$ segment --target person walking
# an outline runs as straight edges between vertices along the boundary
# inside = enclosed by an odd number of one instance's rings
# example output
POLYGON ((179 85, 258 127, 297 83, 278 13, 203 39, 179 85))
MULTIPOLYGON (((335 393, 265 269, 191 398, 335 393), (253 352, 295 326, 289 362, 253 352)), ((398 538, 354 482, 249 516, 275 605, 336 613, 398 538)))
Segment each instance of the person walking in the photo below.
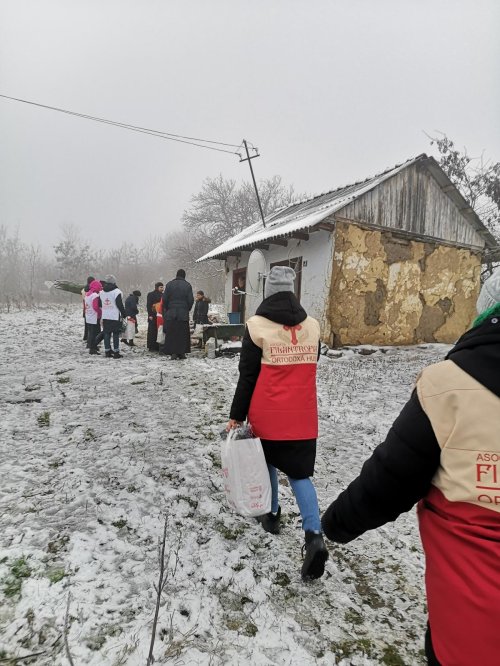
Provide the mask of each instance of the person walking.
POLYGON ((160 351, 166 355, 170 354, 172 359, 186 359, 186 353, 191 352, 190 341, 189 314, 194 302, 192 287, 185 279, 186 274, 183 269, 179 269, 174 280, 167 283, 162 298, 162 304, 164 323, 165 341, 160 351))
POLYGON ((193 321, 195 325, 202 325, 209 324, 208 313, 208 309, 211 299, 205 296, 203 290, 198 290, 195 297, 195 302, 193 316, 193 321))
POLYGON ((154 290, 148 293, 146 304, 148 319, 147 342, 147 349, 150 351, 159 351, 159 345, 157 341, 158 330, 157 321, 157 310, 154 306, 161 301, 162 295, 164 288, 163 282, 160 281, 155 283, 155 287, 154 290))
POLYGON ((478 316, 470 329, 461 337, 442 362, 427 367, 421 372, 412 395, 391 428, 384 443, 380 444, 363 466, 361 472, 327 509, 322 519, 323 528, 327 538, 339 543, 347 543, 369 530, 394 520, 418 502, 417 511, 421 538, 426 559, 426 583, 428 619, 425 647, 429 665, 446 666, 492 665, 499 663, 498 642, 500 623, 500 349, 500 269, 483 284, 477 303, 478 316))
POLYGON ((258 519, 265 531, 274 534, 279 534, 281 512, 278 495, 278 469, 287 475, 302 517, 302 527, 305 533, 305 556, 301 571, 303 580, 321 578, 329 555, 322 537, 319 507, 315 488, 311 479, 314 473, 318 427, 316 384, 316 372, 320 343, 320 324, 307 314, 294 294, 295 271, 290 267, 274 266, 265 281, 265 297, 254 316, 248 319, 243 339, 239 367, 239 377, 226 430, 239 426, 247 417, 256 436, 260 437, 268 466, 272 491, 271 512, 258 519))
POLYGON ((101 330, 100 323, 102 312, 99 303, 99 293, 102 289, 102 283, 93 279, 90 283, 84 299, 85 314, 85 318, 87 329, 87 346, 91 355, 99 353, 96 342, 97 337, 101 330))
POLYGON ((137 319, 139 311, 138 305, 141 294, 140 290, 134 290, 125 300, 126 325, 125 338, 121 341, 130 346, 135 346, 134 339, 136 333, 138 329, 137 323, 137 319))
POLYGON ((121 290, 117 287, 115 275, 107 275, 102 282, 102 289, 99 295, 99 304, 102 309, 102 323, 103 331, 97 336, 96 345, 104 338, 105 357, 109 358, 113 358, 117 359, 122 358, 119 345, 122 320, 127 316, 124 308, 121 290), (111 348, 111 339, 112 337, 113 343, 111 348))

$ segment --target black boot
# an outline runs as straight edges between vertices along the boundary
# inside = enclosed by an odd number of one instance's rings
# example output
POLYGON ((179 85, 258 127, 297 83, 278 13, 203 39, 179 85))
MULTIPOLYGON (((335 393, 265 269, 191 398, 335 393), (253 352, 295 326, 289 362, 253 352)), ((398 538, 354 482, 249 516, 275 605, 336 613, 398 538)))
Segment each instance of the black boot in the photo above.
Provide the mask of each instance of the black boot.
POLYGON ((118 359, 123 358, 123 357, 118 350, 113 352, 113 357, 114 359, 118 359))
POLYGON ((301 571, 302 580, 311 580, 319 578, 323 575, 326 561, 329 555, 321 533, 317 533, 310 531, 305 531, 305 543, 302 550, 303 554, 305 548, 305 556, 301 571))
POLYGON ((171 360, 177 360, 179 358, 178 354, 171 354, 171 360))
POLYGON ((110 350, 106 350, 105 353, 105 357, 108 358, 112 358, 113 354, 114 353, 110 350))
POLYGON ((265 531, 271 534, 275 534, 275 535, 280 533, 280 525, 281 507, 279 506, 276 515, 271 512, 264 515, 256 517, 256 519, 262 526, 265 531))
POLYGON ((131 347, 135 346, 135 344, 133 340, 130 341, 126 343, 131 347))
POLYGON ((97 348, 90 348, 89 350, 89 354, 94 355, 99 355, 100 353, 97 348))

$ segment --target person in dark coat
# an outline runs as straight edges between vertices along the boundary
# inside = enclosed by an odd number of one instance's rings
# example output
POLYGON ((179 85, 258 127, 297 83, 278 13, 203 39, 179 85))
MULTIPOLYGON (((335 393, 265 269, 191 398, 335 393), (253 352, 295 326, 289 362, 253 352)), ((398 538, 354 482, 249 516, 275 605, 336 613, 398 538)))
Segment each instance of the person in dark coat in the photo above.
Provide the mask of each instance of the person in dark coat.
POLYGON ((164 288, 163 282, 160 281, 155 283, 155 289, 147 294, 147 300, 146 304, 148 317, 147 346, 149 351, 159 351, 159 345, 157 341, 158 330, 157 325, 157 314, 156 309, 154 306, 161 301, 164 288))
POLYGON ((189 314, 194 302, 194 298, 191 284, 185 280, 185 273, 184 269, 179 269, 174 280, 167 283, 162 298, 163 315, 164 321, 165 342, 161 349, 161 354, 170 355, 172 359, 186 359, 186 353, 191 352, 190 341, 189 314))
POLYGON ((483 284, 477 305, 478 317, 442 362, 429 366, 421 372, 411 397, 392 426, 385 440, 364 464, 359 475, 328 508, 322 519, 325 535, 334 542, 346 543, 373 529, 392 521, 418 503, 417 511, 420 531, 426 562, 426 581, 428 624, 425 645, 428 663, 434 666, 467 666, 499 663, 500 595, 500 269, 483 284))
POLYGON ((95 341, 96 346, 104 338, 105 357, 110 358, 118 359, 122 357, 119 346, 122 323, 122 319, 126 317, 126 313, 123 303, 121 290, 116 286, 116 278, 112 275, 108 275, 101 281, 103 289, 99 294, 99 303, 102 313, 102 331, 97 337, 95 341))
POLYGON ((316 579, 323 575, 328 554, 321 532, 320 516, 316 491, 311 479, 314 473, 318 427, 316 384, 316 370, 320 345, 320 324, 305 312, 294 293, 295 272, 290 267, 276 266, 271 269, 265 284, 265 297, 254 316, 248 319, 243 339, 239 367, 240 374, 230 412, 230 419, 225 430, 237 427, 247 418, 256 436, 260 437, 269 471, 272 491, 271 512, 258 519, 264 529, 273 534, 280 533, 280 510, 278 498, 278 469, 287 475, 302 516, 302 526, 305 533, 305 557, 301 572, 303 580, 316 579))
POLYGON ((141 294, 140 290, 134 290, 125 300, 125 308, 127 324, 126 329, 126 337, 121 341, 130 346, 135 346, 134 339, 135 335, 138 331, 137 319, 139 311, 138 305, 141 294))
POLYGON ((196 294, 195 301, 193 316, 193 321, 195 325, 201 324, 202 325, 210 323, 208 317, 208 308, 211 301, 210 298, 206 297, 203 291, 199 290, 196 294))

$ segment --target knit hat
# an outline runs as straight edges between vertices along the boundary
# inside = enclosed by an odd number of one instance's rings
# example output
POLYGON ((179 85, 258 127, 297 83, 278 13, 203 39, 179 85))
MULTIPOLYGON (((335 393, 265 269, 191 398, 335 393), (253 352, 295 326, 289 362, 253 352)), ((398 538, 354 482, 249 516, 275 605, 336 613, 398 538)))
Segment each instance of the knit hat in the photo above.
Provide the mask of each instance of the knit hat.
POLYGON ((491 307, 500 302, 500 269, 497 269, 483 284, 477 301, 476 308, 479 314, 491 307))
POLYGON ((294 281, 296 274, 292 268, 285 266, 274 266, 267 276, 264 291, 264 297, 267 298, 272 295, 279 292, 288 292, 286 291, 294 292, 294 281))
POLYGON ((117 282, 117 280, 115 276, 111 274, 109 274, 105 276, 104 281, 105 282, 109 284, 116 284, 117 282))

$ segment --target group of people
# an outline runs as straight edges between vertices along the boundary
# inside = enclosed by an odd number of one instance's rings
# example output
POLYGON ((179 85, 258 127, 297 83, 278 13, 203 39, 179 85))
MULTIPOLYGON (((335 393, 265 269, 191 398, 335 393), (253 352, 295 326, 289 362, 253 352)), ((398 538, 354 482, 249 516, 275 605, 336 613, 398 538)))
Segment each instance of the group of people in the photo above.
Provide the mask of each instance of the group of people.
MULTIPOLYGON (((187 281, 184 269, 179 269, 175 278, 164 286, 163 282, 157 282, 153 291, 147 294, 147 312, 148 316, 147 347, 149 351, 167 355, 176 360, 186 359, 186 354, 191 351, 190 313, 194 303, 193 324, 208 324, 208 308, 210 301, 200 289, 194 298, 191 284, 187 281)), ((135 346, 134 337, 138 330, 137 320, 141 294, 140 290, 135 290, 123 301, 123 294, 117 285, 117 279, 112 275, 107 275, 101 282, 90 275, 82 292, 85 327, 84 337, 90 354, 99 354, 98 345, 103 340, 105 356, 109 358, 122 358, 120 351, 120 341, 129 346, 135 346)))
POLYGON ((429 615, 424 649, 430 666, 491 666, 500 663, 498 644, 500 621, 500 268, 483 285, 477 303, 477 318, 442 361, 423 370, 408 401, 384 440, 364 464, 358 477, 334 500, 321 517, 313 481, 318 427, 316 388, 316 367, 319 356, 319 323, 305 312, 293 292, 295 273, 290 267, 273 267, 265 281, 264 298, 255 315, 248 319, 239 362, 239 377, 226 430, 239 427, 247 418, 261 441, 269 471, 272 493, 271 511, 258 519, 265 531, 278 535, 281 523, 277 470, 287 475, 300 511, 305 538, 302 576, 305 581, 322 577, 329 554, 322 535, 337 543, 346 543, 398 517, 417 504, 420 532, 426 559, 426 586, 429 615))
MULTIPOLYGON (((238 428, 247 418, 261 442, 268 467, 272 493, 271 512, 258 518, 265 532, 278 535, 281 527, 278 470, 287 475, 301 515, 304 534, 304 557, 301 572, 304 581, 322 577, 329 554, 323 537, 344 544, 394 519, 417 504, 420 533, 426 557, 426 587, 428 603, 428 623, 424 646, 430 666, 498 664, 498 634, 500 626, 500 586, 497 579, 500 562, 500 332, 500 269, 483 284, 477 303, 478 317, 442 361, 421 371, 411 397, 392 426, 386 439, 363 465, 358 477, 335 499, 321 516, 313 480, 318 432, 316 369, 320 351, 320 328, 317 321, 307 314, 294 294, 295 273, 290 267, 274 266, 265 279, 264 298, 255 315, 247 320, 239 364, 239 376, 226 429, 238 428)), ((181 269, 165 287, 160 281, 147 296, 148 324, 147 348, 181 360, 190 350, 189 314, 195 299, 181 269), (158 341, 159 322, 165 337, 161 345, 158 341)), ((84 300, 90 353, 95 353, 101 338, 107 355, 119 358, 120 320, 134 304, 132 299, 124 304, 114 276, 108 274, 102 282, 90 279, 84 300)), ((207 323, 208 302, 202 291, 197 293, 194 322, 207 323)))

